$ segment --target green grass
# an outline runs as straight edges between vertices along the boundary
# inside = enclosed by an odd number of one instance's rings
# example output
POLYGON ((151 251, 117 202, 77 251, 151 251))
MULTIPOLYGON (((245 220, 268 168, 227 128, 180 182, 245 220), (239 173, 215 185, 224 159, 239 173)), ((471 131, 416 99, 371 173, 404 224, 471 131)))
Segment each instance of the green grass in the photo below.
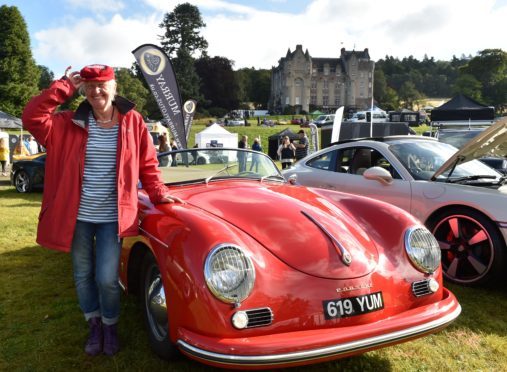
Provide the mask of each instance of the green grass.
MULTIPOLYGON (((0 371, 157 371, 212 371, 217 370, 183 358, 171 363, 161 360, 150 351, 139 305, 134 296, 123 296, 120 329, 122 351, 114 357, 87 357, 82 350, 87 334, 87 327, 78 306, 74 288, 70 258, 68 254, 43 249, 35 243, 37 221, 42 193, 18 194, 5 178, 0 178, 0 220, 2 229, 0 235, 0 371)), ((440 333, 406 343, 386 348, 338 361, 291 369, 291 371, 507 371, 507 297, 505 288, 467 288, 451 285, 447 285, 457 296, 463 308, 462 314, 455 323, 440 333)))

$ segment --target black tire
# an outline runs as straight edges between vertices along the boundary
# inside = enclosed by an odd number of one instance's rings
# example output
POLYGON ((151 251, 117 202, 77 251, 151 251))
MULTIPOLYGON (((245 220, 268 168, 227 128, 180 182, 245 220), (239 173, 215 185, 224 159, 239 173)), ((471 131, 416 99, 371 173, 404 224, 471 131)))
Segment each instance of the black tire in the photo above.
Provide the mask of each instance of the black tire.
POLYGON ((174 344, 169 340, 169 322, 167 313, 157 301, 161 301, 164 305, 166 304, 165 291, 162 282, 160 272, 154 257, 151 253, 147 253, 143 260, 141 271, 140 285, 141 299, 146 327, 148 334, 150 345, 153 351, 160 357, 167 360, 173 360, 179 357, 180 353, 174 344))
POLYGON ((203 157, 198 157, 196 161, 196 164, 199 165, 205 165, 206 163, 206 159, 203 157))
POLYGON ((433 218, 428 227, 440 244, 442 255, 442 266, 444 277, 451 282, 463 285, 475 285, 484 284, 500 277, 504 267, 505 251, 505 242, 495 224, 488 218, 478 211, 462 207, 458 207, 443 212, 433 218))
POLYGON ((14 179, 14 184, 17 192, 22 193, 28 193, 32 191, 33 185, 32 181, 29 176, 27 172, 23 170, 20 170, 15 174, 14 179))

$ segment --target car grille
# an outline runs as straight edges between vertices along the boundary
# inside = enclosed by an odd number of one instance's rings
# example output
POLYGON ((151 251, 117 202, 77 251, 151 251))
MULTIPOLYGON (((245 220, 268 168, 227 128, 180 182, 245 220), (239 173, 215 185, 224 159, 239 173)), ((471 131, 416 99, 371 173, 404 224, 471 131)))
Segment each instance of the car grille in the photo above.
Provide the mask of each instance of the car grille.
POLYGON ((257 327, 266 326, 271 324, 273 320, 273 311, 269 308, 261 308, 257 309, 244 310, 248 317, 248 323, 246 328, 250 328, 257 327))
POLYGON ((425 279, 420 281, 414 282, 412 284, 412 290, 413 294, 417 297, 428 295, 433 293, 430 289, 429 284, 429 280, 425 279))

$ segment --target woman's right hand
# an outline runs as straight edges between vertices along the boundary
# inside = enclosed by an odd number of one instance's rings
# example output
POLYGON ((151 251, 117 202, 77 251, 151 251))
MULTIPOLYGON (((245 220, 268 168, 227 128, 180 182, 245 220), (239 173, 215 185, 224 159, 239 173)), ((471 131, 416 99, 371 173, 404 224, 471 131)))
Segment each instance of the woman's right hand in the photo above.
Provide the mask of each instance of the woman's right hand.
POLYGON ((71 70, 72 66, 68 66, 66 70, 65 71, 65 75, 69 80, 74 87, 75 89, 79 89, 79 88, 83 83, 79 72, 78 71, 68 72, 71 70))

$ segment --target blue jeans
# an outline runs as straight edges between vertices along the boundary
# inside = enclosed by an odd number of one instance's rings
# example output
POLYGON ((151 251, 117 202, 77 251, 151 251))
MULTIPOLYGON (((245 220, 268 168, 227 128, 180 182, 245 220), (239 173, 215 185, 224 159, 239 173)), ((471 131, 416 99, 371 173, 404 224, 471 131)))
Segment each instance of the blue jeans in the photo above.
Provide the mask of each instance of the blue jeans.
POLYGON ((94 317, 101 317, 103 323, 107 325, 118 323, 120 308, 119 266, 121 246, 121 242, 118 238, 118 223, 96 223, 77 221, 73 239, 71 251, 75 282, 79 304, 87 320, 94 317))

